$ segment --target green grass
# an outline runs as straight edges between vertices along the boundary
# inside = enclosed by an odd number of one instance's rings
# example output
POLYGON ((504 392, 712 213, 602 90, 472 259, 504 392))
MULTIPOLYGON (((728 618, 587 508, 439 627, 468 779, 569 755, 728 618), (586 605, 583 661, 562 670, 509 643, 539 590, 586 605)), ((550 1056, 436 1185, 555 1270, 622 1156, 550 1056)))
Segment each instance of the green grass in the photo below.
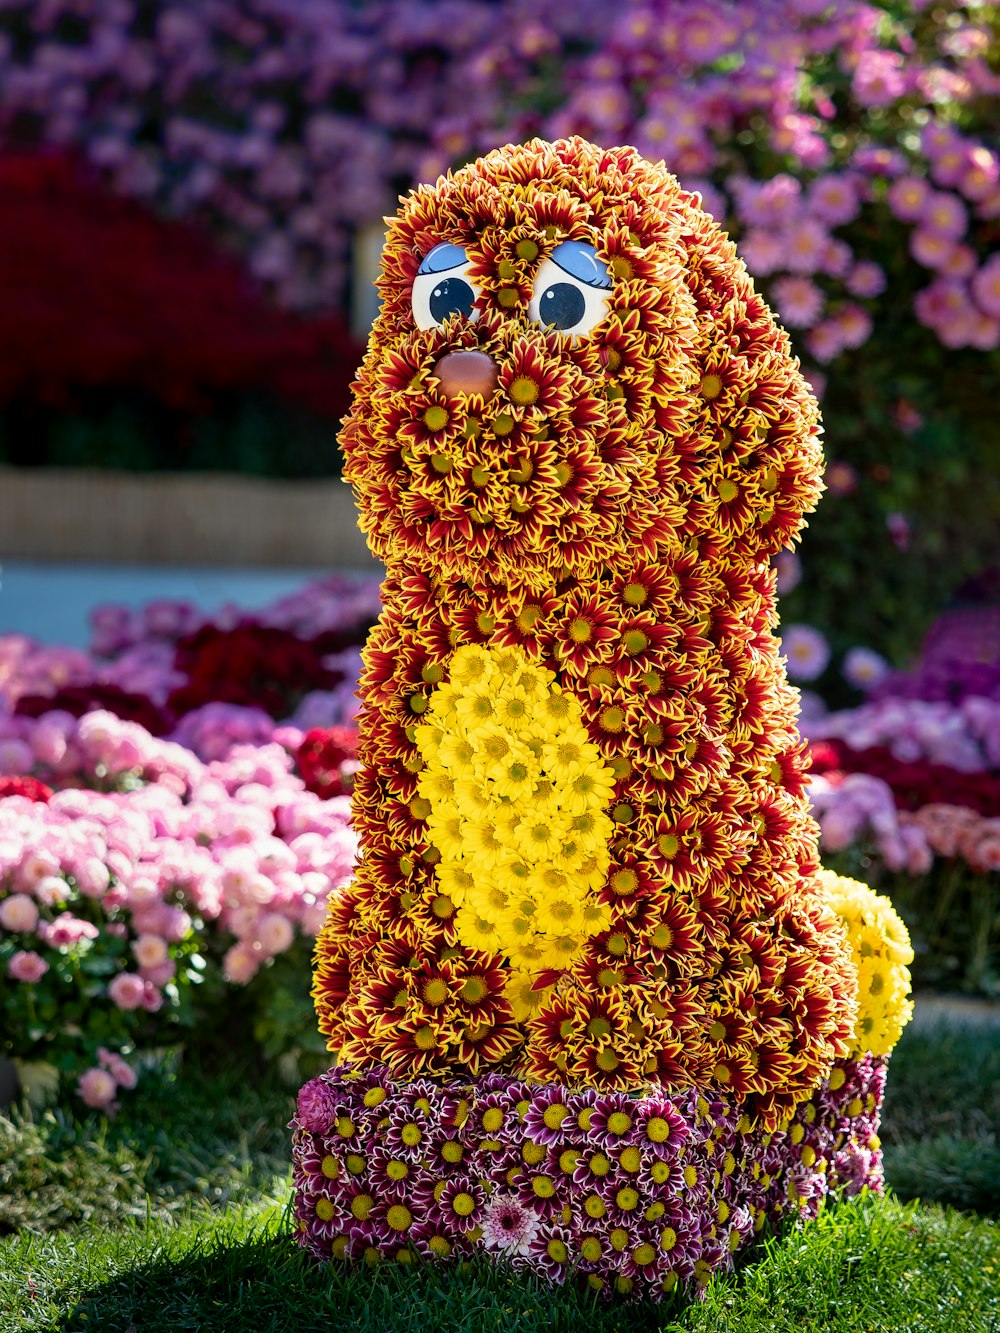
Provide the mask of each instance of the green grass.
POLYGON ((332 1333, 336 1330, 405 1333, 527 1333, 531 1330, 591 1330, 595 1333, 643 1333, 647 1330, 694 1333, 884 1333, 988 1333, 1000 1326, 1000 1226, 935 1207, 872 1198, 830 1209, 815 1225, 767 1241, 756 1263, 711 1285, 704 1302, 663 1308, 602 1303, 585 1291, 567 1287, 554 1291, 504 1269, 475 1265, 465 1272, 442 1266, 355 1268, 316 1265, 294 1247, 279 1209, 230 1208, 223 1216, 105 1230, 93 1225, 39 1240, 26 1235, 0 1243, 0 1308, 7 1307, 6 1333, 126 1333, 174 1333, 178 1330, 252 1330, 256 1333, 332 1333))
POLYGON ((294 1246, 283 1214, 290 1190, 288 1122, 295 1092, 250 1065, 204 1058, 146 1075, 113 1122, 93 1114, 75 1120, 58 1111, 0 1118, 0 1328, 5 1333, 155 1333, 159 1330, 347 1330, 505 1330, 557 1329, 633 1333, 656 1329, 697 1333, 827 1333, 993 1333, 1000 1328, 1000 1226, 994 1221, 928 1205, 931 1200, 1000 1215, 1000 1031, 909 1028, 891 1062, 883 1128, 888 1180, 900 1195, 923 1203, 871 1198, 827 1210, 817 1224, 773 1238, 742 1273, 712 1283, 703 1302, 653 1309, 597 1302, 588 1292, 549 1289, 492 1267, 359 1270, 316 1266, 294 1246))
POLYGON ((901 1197, 938 1201, 1000 1217, 1000 1028, 969 1025, 951 1028, 920 1025, 906 1029, 890 1061, 881 1132, 887 1180, 901 1197))

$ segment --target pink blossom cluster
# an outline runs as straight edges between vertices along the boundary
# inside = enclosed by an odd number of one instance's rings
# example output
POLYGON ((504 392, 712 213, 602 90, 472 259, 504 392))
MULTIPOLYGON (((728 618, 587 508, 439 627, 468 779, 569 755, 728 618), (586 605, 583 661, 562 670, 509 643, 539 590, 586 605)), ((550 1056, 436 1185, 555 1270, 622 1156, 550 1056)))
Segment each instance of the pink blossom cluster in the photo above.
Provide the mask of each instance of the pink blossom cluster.
POLYGON ((913 812, 897 809, 892 789, 880 777, 854 772, 834 781, 824 775, 812 775, 806 788, 821 834, 820 850, 832 854, 853 847, 870 847, 888 870, 916 875, 928 874, 937 858, 962 860, 977 874, 994 874, 1000 871, 1000 818, 985 816, 965 806, 942 803, 928 804, 913 812))
POLYGON ((123 193, 150 201, 169 214, 192 217, 206 224, 246 256, 250 269, 286 306, 338 305, 346 283, 352 231, 390 212, 400 188, 424 173, 429 126, 452 158, 463 151, 471 127, 494 126, 504 118, 506 90, 525 87, 541 64, 569 42, 595 40, 605 23, 602 5, 584 0, 570 8, 553 0, 508 0, 492 6, 470 0, 352 3, 347 0, 313 0, 307 4, 260 0, 250 8, 236 0, 174 0, 169 4, 103 0, 9 0, 0 7, 0 141, 74 146, 123 193))
POLYGON ((1000 769, 1000 701, 972 695, 955 704, 889 696, 866 702, 858 708, 833 712, 806 720, 800 728, 808 740, 841 739, 856 751, 885 745, 900 762, 924 760, 966 773, 1000 769))
POLYGON ((812 775, 807 788, 814 816, 819 823, 821 851, 834 853, 858 846, 873 845, 880 859, 888 869, 918 875, 927 873, 933 865, 934 855, 927 838, 919 827, 905 822, 897 808, 892 790, 884 780, 868 774, 852 773, 835 782, 823 775, 812 775))
POLYGON ((872 231, 901 224, 913 263, 934 279, 915 299, 916 316, 948 347, 995 348, 1000 342, 1000 262, 992 229, 1000 210, 1000 158, 994 146, 955 124, 957 108, 967 108, 966 122, 994 103, 1000 83, 988 60, 996 22, 958 3, 937 5, 931 13, 890 18, 883 8, 852 0, 834 6, 791 0, 763 3, 639 0, 617 8, 609 33, 596 51, 568 69, 568 99, 545 123, 550 133, 583 132, 604 140, 635 142, 649 157, 664 159, 688 187, 700 190, 707 209, 737 228, 743 257, 789 328, 809 330, 804 342, 813 360, 823 365, 866 342, 873 331, 874 300, 887 291, 888 275, 871 243, 872 231), (832 95, 831 65, 849 90, 832 95))
POLYGON ((73 145, 123 193, 150 200, 170 214, 196 217, 245 255, 253 273, 290 307, 342 304, 353 232, 379 222, 400 190, 511 139, 581 133, 603 143, 633 142, 652 160, 663 159, 741 238, 745 258, 789 326, 804 330, 811 358, 823 364, 866 342, 888 277, 881 259, 907 246, 916 271, 933 275, 914 302, 917 317, 948 347, 994 348, 1000 343, 1000 258, 991 252, 991 229, 1000 211, 1000 155, 976 130, 991 124, 1000 80, 988 59, 998 31, 989 11, 952 0, 892 13, 863 0, 630 0, 613 7, 586 0, 569 7, 554 0, 409 0, 405 3, 260 0, 250 13, 234 0, 137 5, 121 0, 10 0, 0 8, 0 141, 73 145))
MULTIPOLYGON (((230 747, 226 757, 204 763, 176 743, 162 741, 109 713, 93 712, 78 720, 52 713, 35 720, 0 715, 0 746, 8 771, 43 774, 58 788, 46 804, 15 795, 0 800, 0 964, 8 980, 29 987, 70 984, 60 958, 80 966, 80 983, 96 974, 87 961, 106 955, 116 966, 99 968, 100 993, 84 1005, 82 992, 73 992, 72 1003, 83 1005, 78 1022, 99 1041, 108 1029, 134 1036, 153 1015, 166 1027, 191 977, 192 956, 222 984, 245 986, 265 964, 301 939, 314 937, 323 923, 327 894, 351 875, 356 851, 347 797, 324 800, 306 790, 280 740, 230 747), (101 774, 122 790, 93 790, 101 774)), ((111 1107, 116 1087, 128 1085, 123 1069, 110 1056, 81 1072, 78 1090, 87 1105, 111 1107)), ((14 1034, 15 1054, 36 1059, 42 1054, 14 1011, 21 986, 0 988, 0 1026, 14 1034)), ((302 740, 300 731, 270 729, 293 748, 302 740)), ((75 1036, 72 1048, 86 1058, 88 1039, 75 1036)), ((52 1041, 70 1041, 55 1030, 52 1041)))
POLYGON ((901 812, 900 823, 904 829, 919 829, 934 854, 943 858, 964 860, 974 871, 985 874, 1000 872, 1000 818, 987 818, 965 807, 938 803, 927 805, 912 813, 901 812))
MULTIPOLYGON (((228 629, 247 621, 247 613, 231 603, 208 615, 184 599, 157 599, 135 609, 112 603, 98 605, 91 614, 91 639, 88 651, 59 645, 42 645, 21 634, 0 636, 0 710, 13 710, 22 696, 52 696, 65 687, 111 686, 142 697, 160 709, 187 677, 174 665, 178 640, 206 626, 228 629)), ((334 575, 308 584, 253 613, 253 624, 285 630, 308 642, 319 638, 332 643, 323 664, 343 677, 343 683, 331 690, 316 690, 305 695, 287 722, 304 730, 348 723, 356 712, 355 684, 360 668, 359 649, 346 641, 357 636, 357 627, 376 620, 379 610, 377 579, 334 575)), ((224 755, 228 730, 234 743, 253 743, 270 738, 273 721, 264 711, 213 703, 184 717, 171 738, 206 759, 224 755)))
MULTIPOLYGON (((231 628, 247 619, 247 609, 230 602, 208 615, 187 599, 159 598, 134 608, 118 603, 99 603, 90 613, 91 635, 90 650, 94 657, 118 661, 128 650, 175 644, 179 638, 209 624, 222 629, 231 628)), ((306 640, 376 618, 380 609, 378 579, 335 574, 308 583, 253 612, 254 624, 291 631, 306 640)))

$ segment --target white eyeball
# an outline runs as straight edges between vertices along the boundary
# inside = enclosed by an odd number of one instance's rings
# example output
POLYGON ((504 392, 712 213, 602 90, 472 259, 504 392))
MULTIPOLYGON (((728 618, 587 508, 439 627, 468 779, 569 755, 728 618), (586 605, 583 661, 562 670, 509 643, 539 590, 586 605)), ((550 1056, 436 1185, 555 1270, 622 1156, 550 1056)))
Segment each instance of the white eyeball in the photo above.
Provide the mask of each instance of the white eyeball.
POLYGON ((540 265, 533 287, 533 295, 528 307, 529 319, 547 328, 554 328, 572 337, 584 336, 597 326, 607 314, 612 280, 608 268, 598 257, 593 247, 577 241, 566 241, 556 247, 551 256, 540 265))
POLYGON ((481 291, 467 275, 469 263, 465 250, 459 246, 445 243, 434 247, 423 260, 413 283, 411 301, 414 320, 418 329, 426 330, 442 326, 447 319, 455 314, 474 322, 478 317, 478 309, 474 308, 481 291))

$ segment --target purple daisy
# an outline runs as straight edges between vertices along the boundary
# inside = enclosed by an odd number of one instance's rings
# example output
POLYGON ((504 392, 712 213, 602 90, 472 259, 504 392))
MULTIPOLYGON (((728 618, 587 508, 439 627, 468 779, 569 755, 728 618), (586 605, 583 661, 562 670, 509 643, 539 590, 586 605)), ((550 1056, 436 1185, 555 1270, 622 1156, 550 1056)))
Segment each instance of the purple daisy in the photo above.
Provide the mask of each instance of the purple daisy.
POLYGON ((529 1139, 546 1147, 561 1143, 574 1131, 579 1132, 567 1090, 559 1085, 553 1085, 535 1093, 524 1117, 524 1133, 529 1139))
POLYGON ((598 1097, 595 1101, 591 1112, 588 1137, 589 1141, 602 1148, 613 1150, 636 1141, 635 1124, 637 1117, 637 1103, 624 1093, 607 1093, 598 1097))

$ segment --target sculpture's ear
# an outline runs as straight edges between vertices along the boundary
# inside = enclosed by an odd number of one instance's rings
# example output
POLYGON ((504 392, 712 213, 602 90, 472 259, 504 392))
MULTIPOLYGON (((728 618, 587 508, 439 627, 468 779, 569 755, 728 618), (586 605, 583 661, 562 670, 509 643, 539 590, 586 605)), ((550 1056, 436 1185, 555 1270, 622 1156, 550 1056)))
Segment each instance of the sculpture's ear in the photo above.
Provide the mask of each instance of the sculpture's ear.
POLYGON ((760 296, 728 236, 687 196, 679 241, 686 258, 682 273, 694 299, 698 329, 696 356, 699 404, 696 429, 704 472, 701 479, 704 523, 712 537, 733 552, 756 561, 779 552, 798 537, 822 490, 819 408, 792 352, 788 337, 760 296))

